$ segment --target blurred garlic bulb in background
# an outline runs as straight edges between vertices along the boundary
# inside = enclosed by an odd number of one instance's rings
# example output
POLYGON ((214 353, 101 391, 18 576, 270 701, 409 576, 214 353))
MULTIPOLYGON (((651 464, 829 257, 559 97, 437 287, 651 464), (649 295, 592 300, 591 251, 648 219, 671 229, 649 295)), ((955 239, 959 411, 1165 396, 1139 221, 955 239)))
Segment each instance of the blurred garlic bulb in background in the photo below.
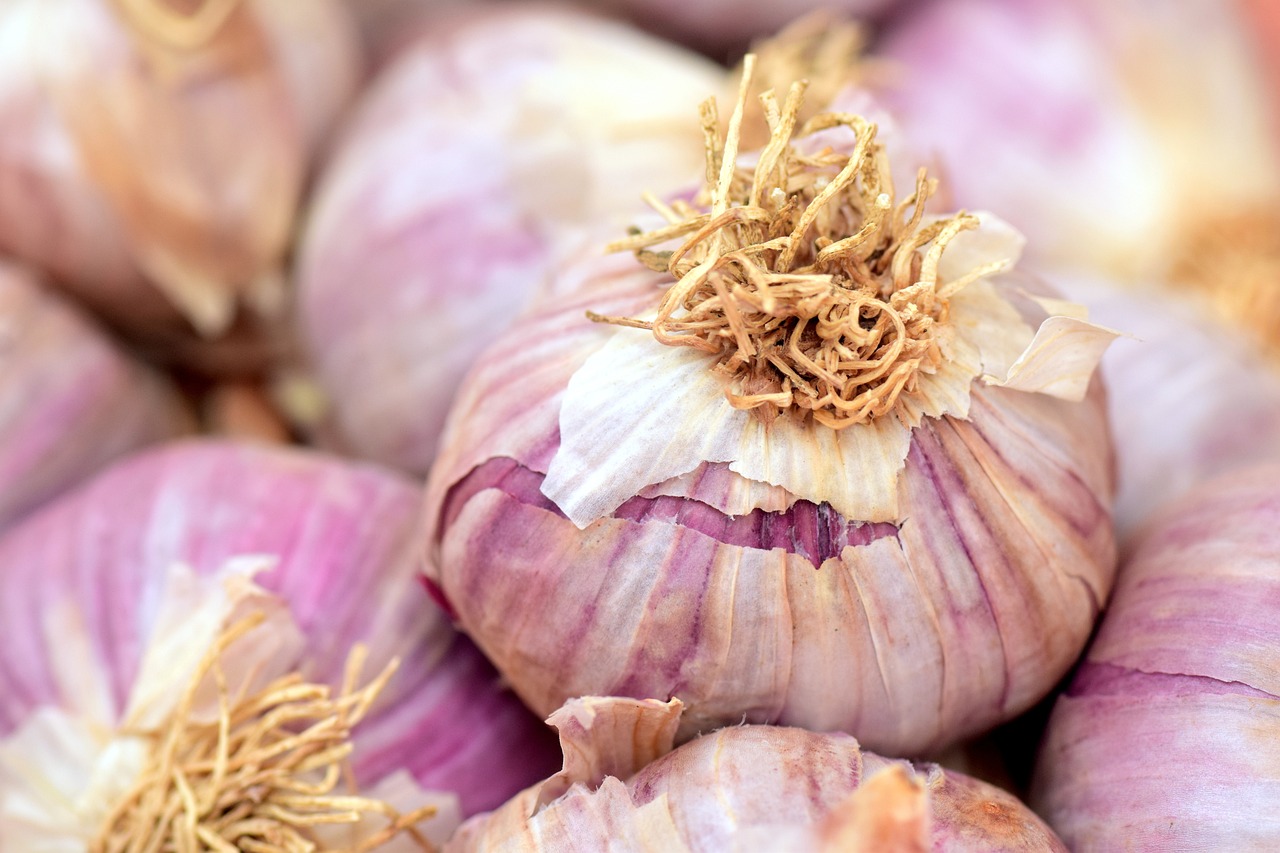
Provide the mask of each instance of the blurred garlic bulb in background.
POLYGON ((547 721, 558 729, 565 761, 562 772, 528 789, 492 814, 480 815, 466 823, 445 849, 449 851, 655 850, 672 851, 880 851, 1065 851, 1053 833, 1014 797, 994 787, 934 765, 915 766, 864 752, 851 736, 763 726, 729 727, 673 749, 682 703, 586 697, 568 702, 547 721))
MULTIPOLYGON (((1210 0, 1168 3, 1157 0, 1084 0, 1063 4, 1052 0, 940 0, 910 9, 885 35, 878 54, 897 65, 894 82, 879 93, 923 151, 934 150, 954 204, 996 209, 1027 235, 1031 260, 1135 280, 1162 280, 1206 251, 1229 252, 1242 224, 1254 222, 1273 235, 1280 223, 1280 161, 1276 158, 1275 113, 1245 22, 1232 5, 1210 0)), ((1280 250, 1272 249, 1272 268, 1280 266, 1280 250)), ((1254 295, 1275 289, 1267 278, 1254 295)))
POLYGON ((165 342, 194 334, 214 338, 230 328, 240 304, 267 318, 279 312, 284 297, 281 267, 292 233, 295 210, 312 157, 358 81, 360 66, 356 33, 339 0, 280 3, 266 0, 209 0, 181 5, 162 0, 15 0, 0 7, 0 248, 50 272, 57 282, 116 325, 142 337, 165 342))
POLYGON ((1280 790, 1275 769, 1280 738, 1280 632, 1276 616, 1280 601, 1280 467, 1268 465, 1227 475, 1185 497, 1153 524, 1119 574, 1117 587, 1096 638, 1067 693, 1057 700, 1038 762, 1032 801, 1073 850, 1107 850, 1123 839, 1124 848, 1141 851, 1270 850, 1280 845, 1280 790))
POLYGON ((76 484, 121 455, 173 436, 189 427, 189 420, 173 388, 117 348, 100 329, 59 297, 42 289, 30 273, 0 261, 0 530, 38 505, 76 484))
POLYGON ((1116 450, 1117 490, 1114 512, 1119 540, 1123 546, 1152 514, 1215 475, 1270 459, 1280 461, 1280 376, 1272 370, 1258 342, 1216 319, 1201 300, 1181 298, 1160 287, 1118 288, 1112 283, 1075 276, 1060 276, 1056 280, 1072 298, 1090 306, 1090 319, 1126 331, 1130 338, 1117 341, 1104 356, 1100 368, 1108 389, 1108 408, 1116 450))
POLYGON ((701 158, 696 104, 723 83, 723 71, 707 61, 616 24, 564 8, 507 6, 441 21, 386 69, 365 98, 322 177, 301 250, 298 295, 302 332, 344 449, 411 472, 424 473, 431 463, 447 408, 464 370, 541 286, 563 246, 567 228, 621 225, 642 191, 664 189, 698 176, 701 158))
POLYGON ((716 184, 658 207, 667 221, 659 230, 619 242, 639 257, 584 258, 561 274, 562 293, 498 338, 466 378, 427 487, 427 573, 460 622, 533 709, 547 714, 570 697, 590 694, 685 700, 682 736, 742 720, 848 731, 873 749, 915 755, 978 732, 1025 709, 1048 691, 1079 653, 1109 588, 1115 557, 1111 518, 1112 462, 1102 389, 1089 376, 1111 334, 1069 315, 1074 307, 1028 297, 1039 285, 1006 271, 1017 258, 1021 238, 992 215, 925 215, 933 185, 924 175, 898 204, 876 125, 851 116, 820 116, 790 141, 798 90, 765 110, 776 133, 762 154, 733 169, 733 144, 709 140, 716 184), (625 327, 617 329, 583 319, 586 313, 625 327))
MULTIPOLYGON (((270 675, 296 670, 304 680, 337 688, 342 682, 355 644, 368 647, 359 687, 398 657, 400 666, 354 734, 353 776, 364 792, 390 776, 407 774, 415 787, 456 795, 463 815, 494 806, 554 768, 554 745, 476 651, 429 602, 417 577, 413 528, 420 493, 411 483, 389 473, 301 452, 208 441, 179 444, 127 460, 16 526, 0 540, 0 618, 16 639, 0 648, 0 737, 5 740, 0 778, 0 839, 25 823, 20 805, 33 789, 31 779, 48 778, 71 803, 88 780, 83 774, 58 775, 58 754, 38 752, 48 742, 33 735, 51 714, 108 734, 124 721, 162 717, 174 704, 148 705, 185 688, 188 679, 148 665, 149 657, 189 646, 201 629, 214 634, 249 613, 235 607, 229 620, 201 608, 233 582, 240 556, 266 555, 272 564, 250 578, 268 616, 282 613, 283 628, 270 617, 262 635, 239 654, 231 647, 222 663, 229 677, 261 664, 270 675)), ((184 659, 193 666, 204 650, 192 649, 184 659)))

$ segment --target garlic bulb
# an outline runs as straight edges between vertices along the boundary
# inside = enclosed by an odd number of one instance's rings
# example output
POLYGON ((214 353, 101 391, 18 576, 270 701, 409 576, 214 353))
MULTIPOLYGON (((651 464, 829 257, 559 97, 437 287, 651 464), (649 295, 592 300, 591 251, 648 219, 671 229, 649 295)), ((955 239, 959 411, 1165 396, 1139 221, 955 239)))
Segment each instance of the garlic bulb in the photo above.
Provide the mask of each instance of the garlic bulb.
POLYGON ((1057 701, 1040 756, 1033 795, 1040 811, 1074 850, 1105 850, 1123 839, 1126 849, 1152 851, 1274 849, 1280 842, 1280 791, 1277 787, 1274 752, 1280 739, 1280 681, 1275 663, 1280 647, 1275 605, 1280 598, 1280 545, 1275 536, 1280 508, 1280 467, 1268 465, 1227 475, 1187 496, 1155 522, 1119 574, 1116 590, 1096 638, 1069 691, 1057 701))
POLYGON ((787 3, 774 3, 767 0, 709 0, 699 3, 682 3, 675 0, 592 0, 591 5, 628 16, 642 26, 683 42, 696 45, 713 55, 724 54, 726 47, 740 48, 750 40, 771 35, 799 16, 820 9, 860 17, 881 15, 896 6, 910 5, 902 0, 799 0, 787 3))
MULTIPOLYGON (((899 67, 881 94, 912 137, 936 150, 956 204, 997 209, 1028 236, 1033 259, 1141 281, 1160 280, 1211 250, 1229 254, 1236 240, 1251 231, 1274 235, 1280 204, 1280 160, 1275 155, 1272 108, 1242 19, 1232 5, 1211 0, 1056 3, 1051 0, 942 0, 915 8, 886 33, 879 53, 899 67)), ((1258 299, 1270 292, 1274 274, 1261 276, 1250 290, 1258 299)), ((1223 287, 1242 287, 1224 275, 1223 287)), ((1272 270, 1280 251, 1270 250, 1272 270)))
POLYGON ((360 688, 398 658, 398 669, 354 733, 351 766, 361 794, 384 790, 393 798, 407 786, 456 796, 463 815, 494 806, 553 767, 553 746, 469 642, 455 634, 423 593, 415 572, 413 518, 419 499, 413 484, 380 470, 332 461, 318 455, 222 442, 193 442, 134 457, 13 528, 0 541, 0 619, 17 639, 0 649, 0 737, 5 739, 0 777, 0 840, 33 828, 23 805, 46 780, 59 793, 41 809, 69 808, 95 830, 124 780, 100 790, 85 773, 58 774, 57 770, 138 752, 103 737, 179 729, 197 732, 202 718, 182 713, 177 701, 212 639, 259 611, 268 620, 255 639, 229 648, 221 665, 231 687, 236 673, 258 673, 264 682, 285 671, 335 689, 345 681, 360 688), (53 731, 92 731, 96 738, 64 763, 42 736, 53 717, 53 731), (347 661, 358 643, 368 648, 359 678, 348 678, 347 661), (241 556, 265 555, 271 566, 246 574, 241 556), (236 605, 235 587, 257 603, 252 609, 236 605))
POLYGON ((19 268, 0 261, 0 421, 0 529, 125 453, 178 434, 188 426, 175 392, 157 376, 125 355, 95 326, 57 296, 43 291, 33 277, 19 268))
POLYGON ((268 316, 282 300, 280 271, 308 161, 355 86, 359 71, 357 35, 338 0, 286 3, 257 0, 201 0, 180 11, 166 0, 13 0, 0 13, 0 248, 47 270, 64 286, 114 323, 145 336, 170 336, 187 327, 209 338, 227 331, 241 302, 268 316))
POLYGON ((695 103, 720 85, 723 72, 706 61, 618 25, 563 8, 498 8, 442 24, 397 58, 367 96, 323 177, 303 243, 298 284, 302 331, 321 385, 328 393, 344 449, 413 472, 425 472, 434 455, 442 422, 461 375, 477 354, 526 304, 552 266, 561 229, 601 222, 617 222, 642 191, 690 179, 699 173, 695 103))
POLYGON ((1103 357, 1100 370, 1108 389, 1108 408, 1115 444, 1117 486, 1114 513, 1120 543, 1127 544, 1154 512, 1220 473, 1269 460, 1280 460, 1280 379, 1256 342, 1221 322, 1199 300, 1187 299, 1156 287, 1123 289, 1110 283, 1074 276, 1055 279, 1071 297, 1090 306, 1090 316, 1102 324, 1124 329, 1132 338, 1116 342, 1103 357))
POLYGON ((996 788, 933 765, 915 766, 864 752, 851 736, 763 726, 730 727, 672 750, 682 703, 587 697, 567 703, 548 720, 558 729, 565 758, 562 772, 530 788, 493 813, 472 818, 449 843, 448 851, 629 850, 700 851, 742 850, 847 851, 1056 851, 1065 849, 1048 828, 1014 797, 996 788))
POLYGON ((1111 334, 1072 316, 1050 316, 1035 331, 1018 312, 1041 310, 1025 292, 1033 284, 1012 274, 994 277, 1017 257, 1018 235, 989 214, 924 217, 933 184, 922 175, 914 192, 898 205, 874 124, 844 115, 820 115, 791 143, 799 88, 782 104, 765 98, 774 138, 752 164, 734 167, 741 99, 725 144, 709 138, 715 183, 691 201, 657 202, 667 225, 621 242, 641 259, 588 257, 562 274, 565 293, 501 337, 468 375, 427 486, 427 573, 468 631, 531 708, 546 714, 571 697, 590 694, 685 700, 682 735, 742 720, 850 731, 872 749, 915 755, 988 727, 1029 706, 1051 687, 1081 650, 1113 574, 1111 450, 1101 388, 1089 376, 1111 334))

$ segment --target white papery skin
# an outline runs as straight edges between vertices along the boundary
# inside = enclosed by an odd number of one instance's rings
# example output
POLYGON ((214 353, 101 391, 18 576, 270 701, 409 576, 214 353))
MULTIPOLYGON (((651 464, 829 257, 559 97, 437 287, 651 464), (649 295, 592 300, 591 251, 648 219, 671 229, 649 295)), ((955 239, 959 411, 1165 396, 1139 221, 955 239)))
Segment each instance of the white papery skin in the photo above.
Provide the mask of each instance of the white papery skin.
POLYGON ((119 5, 109 0, 8 0, 0 5, 0 248, 51 272, 59 283, 114 323, 154 341, 177 346, 197 332, 207 337, 225 333, 242 301, 262 315, 280 309, 280 270, 304 176, 333 119, 355 89, 360 73, 358 35, 339 0, 292 3, 246 0, 237 7, 208 55, 168 50, 142 39, 123 25, 119 5))
POLYGON ((1065 851, 1051 831, 1016 798, 992 786, 933 765, 914 766, 866 752, 848 735, 812 733, 798 729, 752 726, 726 728, 672 750, 682 703, 588 697, 570 701, 547 721, 558 729, 565 758, 561 773, 524 791, 497 811, 468 820, 445 849, 451 851, 587 851, 601 849, 667 851, 820 851, 852 853, 922 853, 926 850, 967 851, 1065 851))
POLYGON ((189 426, 174 388, 120 350, 97 326, 59 296, 42 289, 32 274, 0 261, 0 530, 10 525, 23 514, 89 476, 119 456, 178 434, 189 426))
POLYGON ((532 297, 558 258, 563 229, 586 225, 622 229, 643 190, 661 191, 698 177, 702 154, 696 104, 723 86, 723 70, 701 58, 617 24, 566 9, 503 7, 443 21, 400 53, 367 95, 323 175, 302 246, 297 288, 303 336, 345 450, 415 473, 425 473, 435 454, 440 428, 460 378, 477 355, 532 297))
MULTIPOLYGON (((923 417, 906 441, 906 460, 887 458, 856 472, 835 470, 802 439, 765 453, 746 440, 742 452, 813 474, 785 488, 735 467, 744 456, 698 465, 700 441, 719 447, 733 434, 708 434, 736 422, 720 394, 668 404, 679 385, 630 382, 644 363, 616 364, 614 392, 574 397, 572 382, 615 334, 648 338, 644 331, 602 327, 583 320, 584 311, 632 317, 651 307, 664 283, 626 256, 586 261, 565 274, 583 290, 521 321, 488 350, 469 375, 427 486, 427 573, 467 631, 534 710, 547 714, 572 696, 602 694, 685 700, 681 737, 742 720, 848 731, 872 748, 891 754, 918 754, 987 728, 1029 706, 1047 691, 1077 656, 1109 589, 1115 556, 1111 523, 1112 463, 1102 388, 1096 381, 1081 404, 996 386, 964 372, 948 379, 950 415, 923 417), (855 479, 867 492, 885 488, 894 509, 889 517, 837 516, 839 523, 876 520, 894 525, 816 564, 799 553, 801 532, 786 515, 751 521, 751 512, 790 508, 822 485, 855 479), (630 482, 632 495, 675 495, 680 517, 619 515, 615 501, 596 507, 582 530, 548 485, 569 423, 597 422, 600 432, 582 429, 572 452, 600 450, 611 466, 604 480, 630 482), (668 457, 663 449, 681 453, 689 468, 651 478, 668 457), (729 527, 750 524, 765 544, 736 544, 729 527)), ((987 332, 988 352, 1001 349, 1001 336, 987 332)), ((669 357, 650 339, 654 359, 669 357)), ((583 478, 596 469, 579 458, 583 478)), ((1012 278, 1002 292, 1026 285, 1012 278)))
POLYGON ((1280 783, 1276 753, 1280 738, 1280 637, 1276 615, 1280 602, 1280 468, 1271 464, 1225 475, 1178 502, 1153 523, 1119 574, 1117 587, 1097 637, 1071 687, 1054 707, 1036 771, 1032 800, 1073 849, 1083 851, 1127 850, 1144 851, 1274 850, 1280 843, 1280 783))
POLYGON ((1275 156, 1271 105, 1242 18, 1220 1, 1084 0, 1067 4, 1048 0, 939 0, 902 17, 886 34, 878 54, 897 66, 881 94, 913 140, 936 153, 954 205, 996 209, 1029 237, 1029 253, 1035 260, 1137 280, 1161 279, 1187 239, 1187 232, 1258 206, 1273 207, 1280 187, 1280 163, 1275 156))
MULTIPOLYGON (((185 600, 199 602, 221 586, 228 560, 239 555, 270 555, 274 567, 256 574, 253 581, 287 610, 304 643, 277 665, 320 683, 339 685, 348 655, 357 642, 368 645, 367 678, 398 656, 402 665, 356 733, 352 768, 362 791, 406 774, 422 789, 449 792, 460 799, 463 815, 492 807, 555 767, 553 744, 478 653, 428 600, 416 572, 413 529, 420 493, 412 483, 385 471, 308 453, 205 440, 179 444, 125 461, 14 527, 0 540, 0 620, 14 635, 0 650, 0 736, 39 768, 39 748, 21 734, 39 715, 70 714, 110 732, 133 711, 148 645, 157 637, 177 564, 190 565, 197 592, 185 600)), ((179 609, 177 641, 196 629, 195 604, 179 609)), ((85 781, 72 773, 70 785, 85 781)))

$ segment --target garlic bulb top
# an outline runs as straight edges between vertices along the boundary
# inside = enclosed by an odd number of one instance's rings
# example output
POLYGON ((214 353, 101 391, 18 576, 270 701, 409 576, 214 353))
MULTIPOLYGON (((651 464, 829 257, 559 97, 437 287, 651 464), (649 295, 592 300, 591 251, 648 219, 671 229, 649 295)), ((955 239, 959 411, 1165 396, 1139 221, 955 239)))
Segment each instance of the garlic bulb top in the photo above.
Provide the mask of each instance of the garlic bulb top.
POLYGON ((434 457, 440 428, 460 376, 497 331, 503 329, 539 288, 556 257, 564 229, 620 220, 642 191, 688 180, 698 174, 696 102, 720 85, 724 71, 698 57, 617 24, 566 8, 489 9, 441 22, 398 55, 366 97, 322 178, 302 247, 298 288, 303 333, 341 438, 354 453, 421 474, 434 457))
POLYGON ((1184 497, 1153 523, 1119 573, 1116 589, 1097 636, 1069 689, 1055 704, 1037 766, 1032 800, 1074 850, 1109 850, 1119 838, 1132 850, 1274 849, 1280 842, 1280 789, 1276 772, 1280 727, 1280 633, 1275 613, 1280 604, 1280 467, 1270 464, 1228 474, 1184 497))
POLYGON ((0 529, 125 453, 178 434, 187 424, 175 392, 157 376, 119 350, 102 331, 56 295, 43 291, 33 276, 18 267, 0 263, 0 409, 0 529))
MULTIPOLYGON (((130 459, 12 529, 0 542, 0 617, 19 639, 0 650, 0 838, 68 826, 65 809, 98 828, 108 800, 98 781, 119 795, 126 780, 107 773, 117 757, 145 766, 133 738, 143 729, 150 743, 161 732, 199 733, 200 714, 174 714, 210 642, 256 613, 267 622, 217 660, 232 698, 250 696, 286 672, 329 692, 339 724, 364 700, 347 700, 398 659, 398 668, 351 737, 352 795, 427 790, 456 797, 463 815, 494 805, 548 771, 552 750, 536 721, 498 683, 491 669, 471 645, 455 635, 415 581, 412 529, 418 491, 394 475, 309 454, 224 442, 192 442, 130 459), (358 676, 347 670, 358 644, 367 650, 358 676), (242 693, 232 689, 245 671, 260 677, 242 693), (42 804, 37 818, 28 809, 33 797, 42 804), (71 744, 54 736, 80 731, 71 744), (88 763, 108 776, 80 772, 88 763)), ((218 694, 205 678, 204 699, 218 694)))
POLYGON ((114 322, 137 333, 164 334, 184 319, 200 334, 211 337, 227 330, 241 302, 266 315, 278 310, 282 298, 280 270, 308 162, 333 117, 354 89, 359 70, 356 35, 338 0, 288 4, 255 0, 204 0, 181 12, 158 0, 16 0, 0 13, 0 247, 52 272, 63 285, 114 322))
POLYGON ((632 239, 640 258, 588 258, 563 272, 564 294, 495 342, 465 381, 427 489, 428 574, 469 632, 532 708, 547 714, 570 696, 597 694, 685 700, 682 735, 744 719, 849 731, 875 750, 909 754, 952 741, 1018 712, 1047 691, 1079 652, 1109 586, 1113 566, 1111 454, 1100 386, 1088 390, 1093 363, 1112 334, 1086 323, 1065 303, 1039 300, 1059 312, 1034 329, 1022 318, 1039 311, 1023 278, 990 276, 1017 257, 1018 235, 987 214, 930 218, 922 210, 934 186, 926 177, 898 204, 874 124, 843 115, 821 114, 803 134, 793 125, 796 92, 784 104, 765 98, 773 140, 757 157, 735 163, 741 100, 725 143, 709 137, 709 187, 659 204, 658 230, 632 239))
POLYGON ((563 771, 521 793, 497 811, 470 819, 448 845, 450 851, 627 850, 700 851, 744 850, 809 851, 1056 851, 1065 849, 1044 824, 1014 797, 991 786, 933 765, 915 766, 864 752, 851 736, 763 726, 730 727, 673 749, 682 703, 588 697, 570 701, 548 719, 559 731, 564 758, 563 771))

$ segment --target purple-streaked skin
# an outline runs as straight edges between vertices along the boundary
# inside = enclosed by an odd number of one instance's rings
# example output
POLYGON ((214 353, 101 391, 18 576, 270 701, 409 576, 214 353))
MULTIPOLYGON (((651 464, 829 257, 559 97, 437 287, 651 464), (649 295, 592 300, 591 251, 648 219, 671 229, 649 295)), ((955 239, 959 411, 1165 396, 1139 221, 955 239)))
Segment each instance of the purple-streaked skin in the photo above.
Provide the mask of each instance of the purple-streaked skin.
POLYGON ((47 615, 69 606, 86 624, 99 665, 108 676, 115 710, 119 714, 136 674, 160 585, 173 562, 183 561, 202 574, 214 572, 230 557, 245 554, 277 554, 279 566, 257 577, 255 582, 284 599, 307 640, 304 676, 330 683, 340 683, 346 658, 357 641, 370 645, 370 672, 396 654, 402 665, 371 716, 356 730, 354 766, 359 782, 365 786, 402 767, 425 788, 458 793, 465 814, 492 807, 555 766, 554 741, 508 690, 474 647, 454 631, 424 593, 416 571, 414 526, 421 493, 412 483, 375 467, 354 465, 314 453, 203 440, 177 444, 128 459, 11 529, 0 541, 0 620, 14 636, 0 651, 0 736, 13 731, 38 705, 68 702, 51 674, 47 615))
MULTIPOLYGON (((134 68, 138 61, 136 37, 118 21, 116 4, 99 0, 70 0, 62 5, 18 0, 0 12, 0 249, 50 273, 54 282, 117 327, 193 361, 227 355, 205 352, 204 343, 177 308, 148 279, 126 220, 139 214, 107 191, 79 148, 63 103, 54 95, 56 81, 82 58, 102 81, 119 82, 121 68, 134 68)), ((358 35, 340 0, 295 4, 254 1, 247 4, 258 22, 286 100, 267 112, 273 121, 279 117, 299 137, 295 160, 265 174, 251 174, 245 170, 246 146, 263 146, 262 138, 239 133, 235 118, 244 112, 252 85, 211 64, 196 84, 184 79, 173 89, 186 107, 227 107, 227 133, 186 140, 177 153, 169 149, 163 162, 116 163, 122 173, 144 168, 169 177, 180 200, 164 226, 192 216, 220 240, 236 240, 237 253, 260 236, 246 224, 263 207, 283 205, 286 232, 301 182, 339 112, 356 90, 361 72, 358 35), (294 185, 284 198, 266 185, 281 179, 282 170, 294 175, 294 185)))
POLYGON ((1185 496, 1153 522, 1119 573, 1116 590, 1097 637, 1067 693, 1055 705, 1037 767, 1032 802, 1074 850, 1111 850, 1122 839, 1126 849, 1149 851, 1276 849, 1280 842, 1280 666, 1280 467, 1269 464, 1225 475, 1185 496))
POLYGON ((693 55, 581 11, 541 7, 489 9, 443 20, 400 51, 365 97, 322 175, 302 244, 297 282, 301 328, 313 368, 328 397, 343 449, 412 473, 425 474, 435 454, 441 428, 458 383, 473 360, 534 296, 556 263, 564 228, 598 225, 641 208, 640 192, 686 181, 698 172, 700 148, 681 154, 689 138, 696 138, 696 103, 722 86, 722 70, 693 55), (627 89, 602 99, 596 77, 618 78, 627 89))
POLYGON ((535 711, 546 714, 578 695, 679 696, 686 704, 681 736, 744 720, 851 732, 868 746, 887 753, 917 755, 987 728, 1030 706, 1061 677, 1082 648, 1112 579, 1114 548, 1109 510, 1112 462, 1100 386, 1081 404, 974 385, 970 421, 929 420, 916 431, 899 486, 899 524, 860 525, 810 503, 733 518, 714 508, 740 479, 718 465, 682 498, 633 497, 622 509, 580 531, 536 490, 559 443, 560 398, 573 371, 612 330, 581 321, 585 310, 631 316, 651 302, 655 280, 624 257, 599 261, 597 290, 577 294, 519 323, 482 357, 464 383, 427 488, 427 574, 460 623, 535 711), (814 567, 844 536, 849 546, 814 567))
POLYGON ((995 787, 932 764, 910 765, 863 751, 856 740, 844 734, 820 734, 792 728, 749 726, 728 728, 695 739, 626 776, 579 780, 535 814, 541 786, 532 787, 492 814, 478 816, 463 825, 447 849, 454 851, 506 850, 517 851, 602 849, 610 841, 621 842, 620 849, 647 849, 640 840, 654 844, 653 818, 643 818, 647 809, 656 810, 675 837, 663 837, 689 851, 776 849, 812 849, 819 828, 870 776, 898 764, 923 785, 927 804, 930 847, 938 851, 1066 851, 1050 829, 1015 797, 995 787))
POLYGON ((101 329, 58 295, 45 291, 26 270, 0 262, 0 417, 0 529, 4 529, 26 513, 99 470, 118 457, 142 447, 178 435, 187 425, 175 390, 115 346, 101 329))

